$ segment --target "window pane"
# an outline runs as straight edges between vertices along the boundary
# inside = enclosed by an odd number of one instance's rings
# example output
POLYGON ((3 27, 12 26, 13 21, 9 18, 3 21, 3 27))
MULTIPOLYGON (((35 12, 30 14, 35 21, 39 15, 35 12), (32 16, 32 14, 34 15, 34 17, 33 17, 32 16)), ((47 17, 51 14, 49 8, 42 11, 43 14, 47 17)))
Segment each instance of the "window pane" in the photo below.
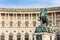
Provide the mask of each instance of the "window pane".
POLYGON ((10 27, 13 27, 13 23, 14 22, 10 21, 10 27))
POLYGON ((3 20, 2 23, 2 27, 6 26, 5 25, 3 20))
POLYGON ((29 23, 27 20, 25 23, 26 28, 27 26, 28 28, 29 23))
POLYGON ((25 35, 25 40, 29 40, 29 36, 27 32, 25 35))
POLYGON ((1 35, 1 40, 4 40, 4 34, 1 35))
POLYGON ((21 22, 19 20, 18 22, 18 27, 20 27, 21 26, 21 22))
POLYGON ((33 21, 33 25, 35 28, 36 24, 36 21, 33 21))
POLYGON ((17 35, 17 40, 21 40, 21 36, 19 32, 17 35))
POLYGON ((13 35, 11 34, 13 33, 9 34, 9 40, 13 40, 13 35))
POLYGON ((57 40, 60 40, 60 35, 57 35, 57 40))

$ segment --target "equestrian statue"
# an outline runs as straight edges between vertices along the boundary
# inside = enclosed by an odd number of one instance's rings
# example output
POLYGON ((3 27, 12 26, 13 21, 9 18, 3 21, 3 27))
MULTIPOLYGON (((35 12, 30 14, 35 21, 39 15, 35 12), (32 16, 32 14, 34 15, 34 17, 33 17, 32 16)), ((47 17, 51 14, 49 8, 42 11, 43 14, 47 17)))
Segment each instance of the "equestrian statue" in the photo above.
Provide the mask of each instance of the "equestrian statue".
POLYGON ((39 27, 36 27, 35 33, 45 32, 52 33, 53 31, 52 30, 48 25, 48 16, 47 9, 46 8, 42 8, 40 9, 39 20, 41 24, 39 25, 37 26, 39 27))
POLYGON ((48 20, 47 15, 48 17, 47 9, 40 9, 40 14, 39 18, 42 22, 42 24, 46 24, 47 27, 48 24, 48 20))

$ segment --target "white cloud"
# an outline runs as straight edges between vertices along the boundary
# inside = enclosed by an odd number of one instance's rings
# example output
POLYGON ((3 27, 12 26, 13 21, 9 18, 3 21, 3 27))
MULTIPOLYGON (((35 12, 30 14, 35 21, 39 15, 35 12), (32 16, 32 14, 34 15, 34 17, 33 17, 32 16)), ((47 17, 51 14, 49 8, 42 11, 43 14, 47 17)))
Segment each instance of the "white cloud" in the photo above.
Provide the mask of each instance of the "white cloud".
POLYGON ((50 2, 52 6, 60 6, 60 0, 51 0, 50 2))

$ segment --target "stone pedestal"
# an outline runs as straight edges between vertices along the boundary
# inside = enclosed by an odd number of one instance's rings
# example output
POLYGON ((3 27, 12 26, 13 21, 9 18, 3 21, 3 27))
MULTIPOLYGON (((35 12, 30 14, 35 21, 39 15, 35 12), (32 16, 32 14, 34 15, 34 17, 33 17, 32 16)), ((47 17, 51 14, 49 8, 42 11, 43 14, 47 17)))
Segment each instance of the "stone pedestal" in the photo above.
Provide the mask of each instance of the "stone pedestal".
MULTIPOLYGON (((43 32, 41 33, 35 33, 34 38, 34 40, 37 40, 37 35, 41 35, 41 40, 54 40, 55 34, 43 32)), ((40 40, 39 38, 38 40, 40 40)))

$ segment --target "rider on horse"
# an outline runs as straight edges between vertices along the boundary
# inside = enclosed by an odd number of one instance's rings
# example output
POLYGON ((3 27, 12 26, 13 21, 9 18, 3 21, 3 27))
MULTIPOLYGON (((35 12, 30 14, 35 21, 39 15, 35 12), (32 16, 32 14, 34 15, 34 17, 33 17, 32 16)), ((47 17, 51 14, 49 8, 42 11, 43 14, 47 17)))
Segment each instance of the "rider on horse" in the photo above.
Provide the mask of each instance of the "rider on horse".
POLYGON ((45 24, 45 22, 47 26, 48 25, 48 21, 47 17, 48 13, 47 14, 47 9, 41 9, 40 12, 40 17, 39 17, 42 22, 42 24, 45 24))

